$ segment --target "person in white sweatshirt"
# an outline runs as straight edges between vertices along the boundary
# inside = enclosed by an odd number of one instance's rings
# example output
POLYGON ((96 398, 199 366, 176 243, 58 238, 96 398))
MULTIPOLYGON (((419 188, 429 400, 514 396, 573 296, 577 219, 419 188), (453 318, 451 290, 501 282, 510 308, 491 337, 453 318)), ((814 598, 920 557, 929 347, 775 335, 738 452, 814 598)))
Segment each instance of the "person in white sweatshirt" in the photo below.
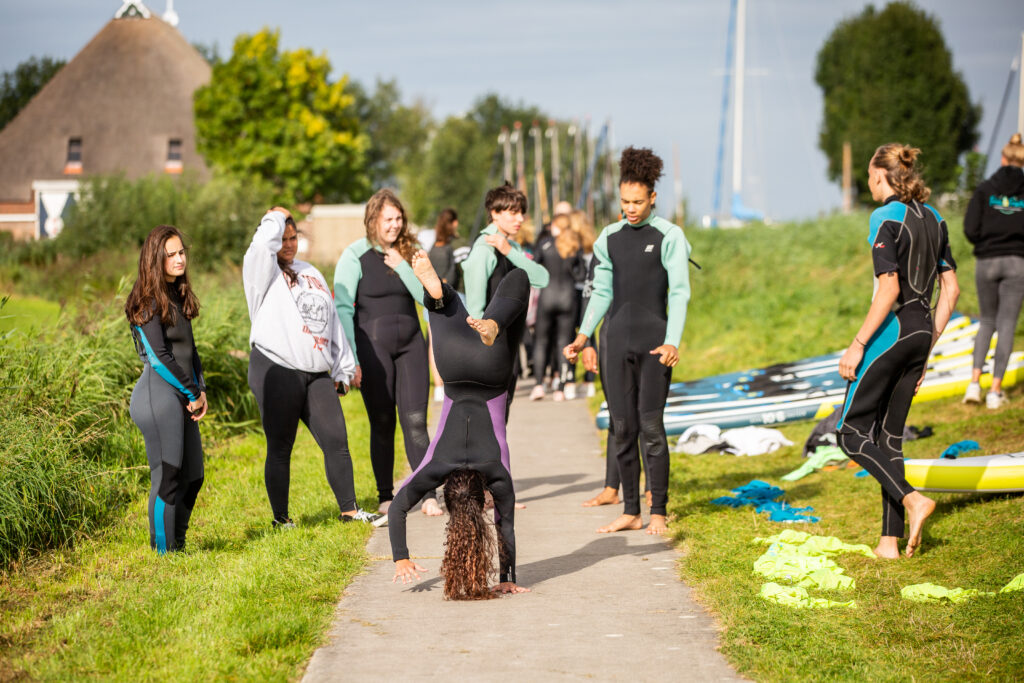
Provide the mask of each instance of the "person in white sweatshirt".
POLYGON ((377 522, 384 517, 358 509, 345 422, 338 395, 346 392, 355 375, 356 361, 338 318, 327 281, 314 266, 294 258, 297 250, 297 229, 288 209, 274 207, 263 217, 243 260, 243 281, 251 322, 248 383, 258 403, 267 440, 265 481, 275 527, 294 528, 288 509, 291 452, 300 419, 306 425, 323 452, 327 479, 339 505, 341 521, 377 522))

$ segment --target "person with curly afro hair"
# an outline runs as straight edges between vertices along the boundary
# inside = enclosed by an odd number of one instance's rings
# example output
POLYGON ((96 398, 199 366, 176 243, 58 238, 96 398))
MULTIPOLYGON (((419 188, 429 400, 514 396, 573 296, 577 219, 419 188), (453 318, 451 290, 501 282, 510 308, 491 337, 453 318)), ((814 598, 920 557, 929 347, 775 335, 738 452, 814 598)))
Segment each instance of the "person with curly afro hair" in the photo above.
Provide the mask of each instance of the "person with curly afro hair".
POLYGON ((425 291, 423 301, 430 318, 430 328, 435 340, 435 362, 443 380, 444 400, 436 432, 421 463, 402 485, 387 513, 395 567, 394 582, 408 583, 427 570, 410 559, 406 536, 407 513, 427 492, 444 485, 444 501, 450 515, 441 570, 445 583, 444 592, 446 599, 463 600, 488 599, 498 593, 520 593, 528 590, 516 585, 514 520, 515 496, 510 470, 505 424, 507 390, 524 329, 531 286, 526 271, 515 267, 499 281, 482 316, 471 317, 453 288, 439 278, 425 251, 414 257, 413 268, 425 291), (494 517, 499 536, 497 544, 484 517, 485 489, 491 492, 494 502, 494 517), (494 555, 498 556, 499 583, 491 589, 489 579, 494 572, 494 555))
MULTIPOLYGON (((666 512, 668 496, 669 454, 663 416, 672 370, 678 361, 678 343, 682 335, 690 293, 688 263, 691 248, 680 227, 652 213, 656 198, 655 185, 662 175, 663 161, 649 149, 628 147, 620 158, 620 200, 623 219, 604 228, 594 245, 596 265, 591 297, 576 339, 564 348, 564 355, 573 363, 602 319, 601 369, 611 420, 607 444, 607 457, 617 462, 623 488, 624 512, 615 521, 598 529, 599 533, 643 529, 639 492, 640 460, 637 439, 642 439, 648 467, 646 474, 651 490, 649 535, 667 532, 666 512)), ((618 491, 607 486, 598 497, 613 503, 618 491)), ((591 354, 583 358, 588 370, 596 372, 598 365, 591 354)))

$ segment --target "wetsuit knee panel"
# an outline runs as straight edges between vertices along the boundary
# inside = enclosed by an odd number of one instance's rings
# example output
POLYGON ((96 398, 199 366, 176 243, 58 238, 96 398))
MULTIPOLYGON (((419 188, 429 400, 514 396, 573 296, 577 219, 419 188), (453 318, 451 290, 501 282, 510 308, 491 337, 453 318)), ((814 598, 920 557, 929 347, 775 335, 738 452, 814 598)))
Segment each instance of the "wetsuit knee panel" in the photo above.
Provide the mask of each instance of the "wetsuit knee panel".
POLYGON ((663 413, 661 409, 653 411, 640 414, 640 432, 643 438, 645 449, 645 453, 649 456, 653 455, 657 457, 667 453, 667 440, 663 420, 663 413))
POLYGON ((427 428, 427 416, 425 411, 410 411, 405 414, 405 427, 411 441, 421 448, 425 449, 429 447, 430 440, 427 428))
POLYGON ((167 504, 172 505, 176 504, 176 498, 179 487, 179 480, 180 468, 171 465, 166 462, 161 462, 161 481, 157 492, 159 497, 167 504))

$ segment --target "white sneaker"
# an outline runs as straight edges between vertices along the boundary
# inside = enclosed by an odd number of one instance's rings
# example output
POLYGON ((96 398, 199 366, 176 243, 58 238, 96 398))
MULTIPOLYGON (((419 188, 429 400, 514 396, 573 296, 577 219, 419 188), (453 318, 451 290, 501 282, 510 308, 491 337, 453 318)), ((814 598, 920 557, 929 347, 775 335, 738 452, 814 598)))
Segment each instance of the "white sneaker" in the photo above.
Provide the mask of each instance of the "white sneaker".
POLYGON ((545 392, 544 386, 541 384, 537 384, 531 392, 530 396, 530 400, 533 401, 541 400, 544 398, 545 392))
POLYGON ((980 384, 976 382, 971 382, 968 386, 962 401, 965 404, 981 404, 981 391, 980 384))
POLYGON ((563 391, 565 400, 573 400, 577 397, 575 383, 565 383, 563 391))
POLYGON ((595 383, 589 381, 586 385, 586 397, 589 398, 596 396, 596 388, 595 383))
POLYGON ((1007 404, 1007 400, 1005 396, 1002 392, 995 392, 989 391, 986 396, 986 407, 992 410, 999 409, 1007 404))
POLYGON ((444 391, 443 386, 435 386, 433 394, 433 400, 436 402, 442 402, 444 398, 444 391))

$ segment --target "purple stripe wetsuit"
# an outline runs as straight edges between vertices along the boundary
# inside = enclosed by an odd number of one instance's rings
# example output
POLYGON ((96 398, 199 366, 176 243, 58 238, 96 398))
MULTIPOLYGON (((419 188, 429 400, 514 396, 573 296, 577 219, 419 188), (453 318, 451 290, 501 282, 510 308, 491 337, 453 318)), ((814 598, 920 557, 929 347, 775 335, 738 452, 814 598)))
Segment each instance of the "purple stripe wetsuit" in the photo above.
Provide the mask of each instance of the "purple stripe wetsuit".
POLYGON ((484 346, 478 333, 466 324, 467 311, 453 289, 444 284, 442 299, 436 300, 425 294, 424 304, 429 312, 436 366, 444 382, 445 397, 437 429, 423 460, 399 490, 388 511, 390 537, 394 560, 409 559, 406 539, 406 518, 409 510, 426 492, 442 485, 450 473, 463 467, 482 473, 495 501, 495 518, 501 547, 499 572, 501 581, 515 581, 514 492, 510 469, 505 420, 508 387, 524 328, 529 295, 529 283, 525 271, 516 269, 504 276, 482 317, 496 321, 500 332, 492 346, 484 346))

